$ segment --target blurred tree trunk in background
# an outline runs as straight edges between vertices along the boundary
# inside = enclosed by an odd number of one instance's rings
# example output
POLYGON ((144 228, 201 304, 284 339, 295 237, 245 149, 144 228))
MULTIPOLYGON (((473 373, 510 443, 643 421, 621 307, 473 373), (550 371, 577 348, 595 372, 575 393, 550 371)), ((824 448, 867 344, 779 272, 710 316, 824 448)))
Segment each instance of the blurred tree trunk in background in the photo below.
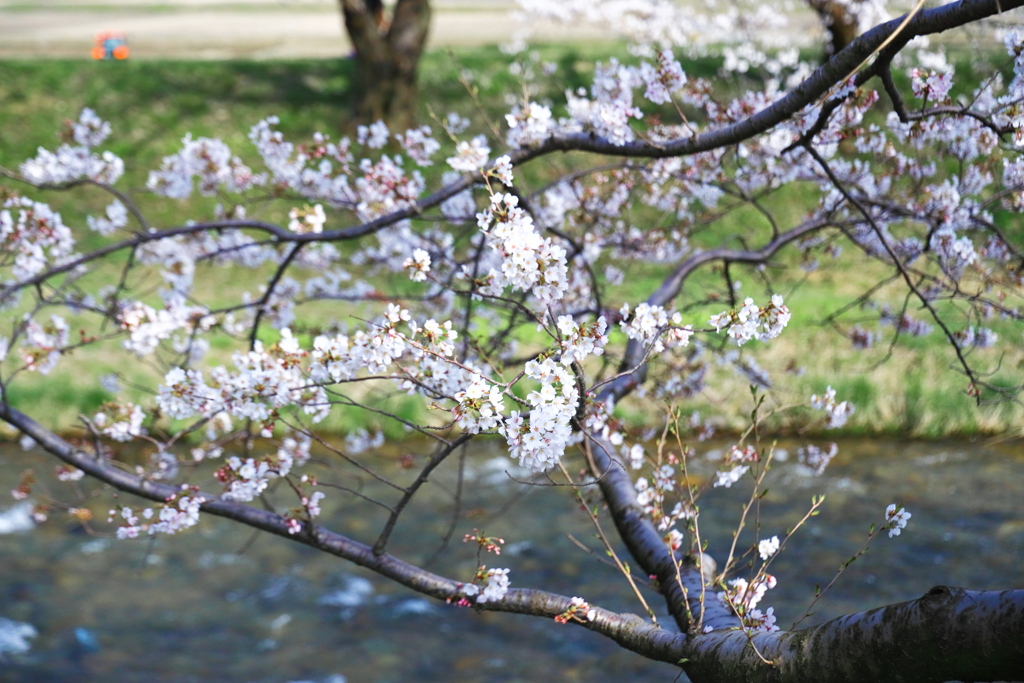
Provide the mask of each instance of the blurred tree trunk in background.
POLYGON ((384 120, 394 130, 402 131, 412 126, 415 117, 417 98, 417 75, 419 62, 425 46, 430 23, 431 9, 429 0, 398 0, 388 17, 381 0, 339 0, 346 31, 353 45, 356 70, 355 114, 360 123, 370 123, 379 119, 384 120))
POLYGON ((852 42, 859 34, 859 20, 858 11, 865 0, 808 0, 808 4, 816 12, 829 35, 825 50, 826 59, 839 52, 852 42))

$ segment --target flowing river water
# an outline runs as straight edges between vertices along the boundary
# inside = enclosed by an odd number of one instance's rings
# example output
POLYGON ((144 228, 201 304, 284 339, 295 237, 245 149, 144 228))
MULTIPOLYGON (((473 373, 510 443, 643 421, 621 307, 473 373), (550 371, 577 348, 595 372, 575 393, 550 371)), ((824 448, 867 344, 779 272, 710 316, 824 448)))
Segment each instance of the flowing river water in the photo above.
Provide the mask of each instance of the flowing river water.
MULTIPOLYGON (((10 446, 0 454, 0 681, 15 683, 238 683, 451 681, 457 683, 676 681, 678 668, 644 660, 583 629, 534 618, 482 613, 425 599, 340 561, 278 538, 254 535, 230 522, 206 518, 191 533, 136 541, 116 541, 104 521, 114 496, 85 481, 70 487, 45 475, 53 466, 44 456, 10 446), (66 502, 80 500, 98 515, 90 533, 56 512, 46 524, 32 525, 22 505, 7 496, 28 467, 36 471, 36 497, 46 492, 66 502)), ((815 592, 862 546, 871 522, 879 523, 889 502, 903 503, 913 515, 905 532, 895 539, 881 533, 868 552, 853 563, 804 624, 919 596, 938 583, 980 589, 1022 588, 1024 555, 1024 448, 1020 443, 986 446, 980 441, 918 443, 876 439, 840 441, 840 455, 820 478, 795 463, 795 443, 779 444, 794 455, 773 467, 760 508, 761 537, 781 535, 807 511, 812 495, 826 493, 824 508, 795 535, 771 568, 779 581, 761 606, 774 606, 783 629, 804 613, 815 592)), ((490 566, 509 566, 511 584, 581 596, 608 609, 641 612, 622 576, 608 566, 591 525, 564 487, 523 486, 509 479, 509 462, 484 447, 463 460, 461 512, 449 550, 430 568, 463 580, 472 578, 475 550, 459 540, 476 526, 507 541, 503 555, 486 559, 490 566), (569 535, 595 551, 588 554, 570 540, 569 535)), ((394 552, 409 559, 430 557, 451 525, 458 466, 440 470, 393 540, 394 552)), ((743 498, 738 487, 712 490, 702 502, 701 533, 719 562, 727 552, 743 498)), ((372 539, 383 517, 372 505, 325 505, 325 517, 338 531, 372 539)))

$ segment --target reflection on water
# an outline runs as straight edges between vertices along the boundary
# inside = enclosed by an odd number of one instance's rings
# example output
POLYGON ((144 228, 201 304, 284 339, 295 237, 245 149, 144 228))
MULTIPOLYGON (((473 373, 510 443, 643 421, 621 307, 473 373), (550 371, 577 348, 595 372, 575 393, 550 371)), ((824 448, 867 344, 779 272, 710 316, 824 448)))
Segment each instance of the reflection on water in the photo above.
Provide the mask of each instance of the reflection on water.
MULTIPOLYGON (((277 538, 255 536, 231 523, 209 518, 189 534, 152 540, 116 541, 104 534, 91 535, 53 515, 49 523, 33 529, 25 508, 8 499, 0 509, 0 680, 13 683, 185 682, 320 683, 414 681, 466 682, 676 680, 677 668, 649 663, 580 628, 506 614, 481 614, 418 597, 332 558, 277 538)), ((1020 504, 1020 482, 1024 482, 1024 454, 1020 446, 989 448, 966 442, 926 444, 876 440, 840 443, 841 455, 819 479, 789 461, 772 470, 760 515, 761 536, 781 535, 807 510, 812 494, 828 493, 824 509, 790 543, 773 567, 780 585, 766 597, 784 627, 803 613, 817 584, 825 586, 891 502, 903 503, 914 516, 900 538, 879 537, 868 554, 855 562, 807 623, 920 595, 936 583, 983 589, 1024 587, 1018 570, 1024 557, 1024 511, 1020 504)), ((511 567, 511 583, 579 596, 610 609, 639 611, 623 582, 605 563, 591 528, 564 488, 532 487, 523 496, 494 453, 477 452, 465 460, 465 490, 450 552, 433 569, 467 581, 474 569, 474 549, 456 540, 476 526, 509 542, 497 565, 511 567), (588 555, 568 539, 568 533, 596 551, 588 555), (486 516, 505 506, 501 518, 486 516)), ((431 556, 450 526, 458 467, 454 460, 408 518, 416 524, 397 529, 394 552, 411 559, 431 556)), ((34 468, 44 490, 63 502, 89 506, 102 521, 112 503, 111 493, 89 497, 96 487, 60 484, 42 475, 51 465, 39 456, 10 449, 0 454, 0 492, 14 488, 26 467, 34 468)), ((738 509, 738 492, 716 489, 702 502, 701 534, 710 541, 709 551, 720 559, 727 550, 738 509)), ((374 507, 347 502, 324 509, 333 526, 362 539, 371 539, 384 519, 374 507)))

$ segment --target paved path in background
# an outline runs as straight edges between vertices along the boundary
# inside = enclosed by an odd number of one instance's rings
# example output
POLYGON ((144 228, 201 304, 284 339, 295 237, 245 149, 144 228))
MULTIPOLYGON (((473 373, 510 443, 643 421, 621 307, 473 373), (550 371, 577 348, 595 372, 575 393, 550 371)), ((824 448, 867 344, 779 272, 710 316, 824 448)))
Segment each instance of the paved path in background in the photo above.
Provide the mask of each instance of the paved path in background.
MULTIPOLYGON (((0 0, 0 58, 25 57, 88 57, 95 33, 108 30, 123 31, 127 35, 133 59, 162 57, 204 59, 243 58, 257 59, 344 56, 350 53, 335 0, 41 0, 0 0)), ((434 47, 485 45, 506 42, 518 24, 508 17, 512 4, 497 0, 449 1, 437 2, 430 43, 434 47)), ((550 41, 583 41, 608 38, 610 34, 591 28, 547 24, 534 27, 535 38, 550 41)))

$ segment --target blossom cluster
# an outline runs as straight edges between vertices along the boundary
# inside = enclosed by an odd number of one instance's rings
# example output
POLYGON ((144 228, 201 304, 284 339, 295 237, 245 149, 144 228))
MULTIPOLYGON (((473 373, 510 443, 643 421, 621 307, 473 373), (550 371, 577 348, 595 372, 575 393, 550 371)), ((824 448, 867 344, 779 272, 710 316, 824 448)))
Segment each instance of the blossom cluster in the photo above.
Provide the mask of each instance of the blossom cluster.
POLYGON ((506 115, 506 122, 509 127, 506 140, 508 145, 513 148, 526 147, 531 147, 545 140, 555 130, 555 124, 552 118, 550 108, 535 102, 527 102, 520 105, 514 106, 510 113, 506 115))
MULTIPOLYGON (((153 192, 182 199, 190 195, 197 179, 201 195, 212 195, 220 192, 245 193, 253 188, 271 186, 276 193, 286 188, 311 201, 326 201, 337 207, 354 210, 361 220, 368 221, 414 204, 425 188, 423 179, 418 170, 406 170, 404 159, 399 155, 357 159, 352 150, 352 142, 346 137, 335 143, 322 133, 314 133, 312 144, 299 146, 285 140, 283 133, 274 129, 280 121, 272 115, 253 126, 249 135, 267 170, 258 174, 247 166, 220 140, 184 137, 180 151, 164 159, 160 169, 150 174, 148 185, 153 192)), ((422 126, 393 136, 418 167, 431 165, 440 145, 431 135, 430 127, 422 126)), ((357 143, 365 150, 381 150, 392 136, 385 123, 379 121, 372 125, 358 127, 357 143)), ((321 232, 325 217, 315 207, 291 217, 290 228, 298 232, 321 232)))
POLYGON ((98 218, 93 216, 87 216, 87 224, 90 229, 104 236, 108 236, 117 230, 126 226, 128 222, 128 214, 127 209, 120 200, 115 200, 107 206, 103 216, 98 218))
POLYGON ((891 504, 886 508, 884 529, 888 529, 888 537, 898 536, 904 528, 912 515, 902 506, 898 506, 895 504, 891 504))
POLYGON ((385 440, 383 432, 377 430, 372 436, 365 428, 359 428, 346 435, 345 440, 345 449, 348 454, 353 455, 359 454, 371 449, 379 448, 384 444, 385 440))
POLYGON ((206 501, 201 495, 189 495, 188 486, 183 486, 179 495, 171 497, 160 507, 158 512, 148 507, 137 512, 126 505, 117 510, 111 510, 109 515, 111 522, 119 516, 123 521, 115 533, 119 539, 127 539, 136 538, 141 534, 153 535, 159 533, 174 534, 194 526, 199 520, 201 505, 206 501))
POLYGON ((743 305, 737 311, 723 311, 712 316, 708 323, 718 332, 727 327, 726 334, 735 339, 737 344, 741 346, 752 339, 767 341, 780 335, 790 319, 789 308, 783 303, 781 295, 773 294, 771 302, 763 308, 759 308, 749 296, 743 301, 743 305))
POLYGON ((459 141, 456 146, 455 154, 446 160, 449 166, 456 171, 464 173, 470 173, 477 172, 484 168, 489 158, 490 148, 487 144, 485 136, 479 135, 468 141, 459 141))
POLYGON ((306 510, 310 517, 316 517, 320 515, 322 511, 320 505, 321 502, 327 495, 321 491, 316 491, 307 497, 303 496, 300 500, 300 502, 306 510))
POLYGON ((429 166, 433 164, 433 155, 440 150, 441 145, 432 136, 432 129, 428 126, 422 126, 415 129, 409 129, 403 134, 397 134, 396 137, 406 154, 420 166, 429 166))
MULTIPOLYGON (((371 373, 382 373, 389 369, 394 360, 402 356, 408 350, 407 339, 395 329, 398 322, 411 320, 409 311, 390 304, 385 318, 367 330, 358 330, 352 335, 319 335, 314 339, 310 356, 309 377, 316 382, 338 382, 354 378, 364 369, 371 373)), ((427 335, 436 334, 440 336, 443 328, 431 319, 424 325, 423 330, 427 335)))
POLYGON ((499 601, 507 594, 509 588, 508 569, 496 568, 488 569, 482 565, 478 570, 475 582, 461 585, 461 591, 466 598, 473 598, 475 604, 499 601))
POLYGON ((367 221, 375 219, 397 210, 413 206, 424 190, 425 182, 419 171, 407 173, 399 156, 389 157, 383 154, 376 164, 364 158, 358 166, 363 175, 355 179, 354 184, 358 199, 356 210, 361 220, 367 221))
MULTIPOLYGON (((259 424, 272 424, 283 409, 297 407, 317 420, 324 418, 330 405, 322 385, 354 379, 363 372, 377 374, 389 372, 402 359, 403 388, 437 398, 446 398, 456 402, 452 412, 456 423, 469 433, 499 429, 508 441, 511 454, 525 466, 542 471, 550 468, 561 456, 572 437, 570 422, 577 410, 579 393, 574 374, 551 358, 526 363, 524 377, 540 385, 525 398, 531 409, 525 416, 516 411, 505 417, 505 386, 495 382, 470 362, 459 363, 451 359, 457 334, 448 320, 443 325, 429 319, 422 326, 410 319, 409 311, 390 304, 386 316, 377 324, 349 335, 320 335, 313 340, 311 351, 304 350, 286 327, 279 342, 268 347, 257 340, 251 351, 234 354, 234 369, 215 367, 208 381, 199 370, 174 368, 167 373, 155 399, 163 414, 176 419, 225 414, 233 418, 254 420, 259 424), (400 332, 398 324, 407 323, 409 332, 400 332)), ((263 462, 230 461, 223 471, 223 481, 238 489, 231 494, 247 500, 261 491, 269 475, 284 476, 282 469, 263 462)), ((576 333, 601 344, 601 323, 577 328, 576 333)), ((142 324, 126 315, 126 327, 138 329, 142 324)))
POLYGON ((639 477, 635 484, 637 495, 637 503, 644 508, 645 513, 657 516, 658 511, 664 501, 664 494, 675 490, 675 476, 676 472, 672 465, 667 464, 653 470, 650 484, 645 477, 639 477))
POLYGON ((23 335, 20 351, 20 358, 24 362, 26 369, 45 375, 49 374, 59 362, 63 349, 67 346, 69 337, 69 327, 63 318, 57 315, 51 315, 49 324, 42 325, 34 319, 29 319, 24 322, 23 335))
POLYGON ((233 500, 241 502, 251 501, 264 491, 269 484, 271 473, 271 464, 266 460, 258 461, 251 457, 244 460, 236 456, 231 456, 227 459, 225 467, 218 470, 216 478, 226 485, 227 491, 221 496, 226 500, 233 500))
POLYGON ((758 552, 762 560, 766 561, 777 553, 780 547, 780 542, 777 536, 773 536, 770 538, 761 540, 758 544, 758 552))
POLYGON ((729 488, 740 480, 750 469, 750 465, 745 463, 757 463, 760 459, 760 454, 754 446, 748 444, 747 446, 733 445, 722 459, 722 464, 716 473, 716 479, 713 485, 715 487, 729 488))
POLYGON ((638 305, 631 315, 628 303, 623 305, 619 312, 623 319, 619 324, 629 339, 634 339, 650 346, 656 354, 670 348, 682 348, 687 346, 694 332, 691 325, 682 325, 682 315, 676 311, 670 312, 660 305, 651 305, 645 302, 638 305))
POLYGON ((564 249, 538 233, 531 216, 518 206, 519 198, 511 194, 497 193, 491 196, 489 210, 477 214, 478 225, 487 236, 488 245, 501 257, 500 270, 491 269, 489 273, 490 284, 485 293, 499 295, 505 287, 531 292, 542 304, 561 298, 568 289, 566 254, 564 249))
POLYGON ((942 229, 933 234, 930 245, 946 273, 955 280, 959 280, 965 268, 977 261, 977 255, 973 243, 966 237, 957 237, 956 233, 949 229, 942 229))
POLYGON ((843 427, 855 410, 854 406, 847 401, 836 402, 836 391, 830 386, 828 386, 825 394, 819 397, 817 394, 811 396, 810 404, 813 409, 824 411, 828 417, 827 429, 843 427))
POLYGON ((508 187, 513 186, 513 178, 511 160, 510 155, 502 155, 495 160, 495 164, 487 173, 488 177, 493 177, 497 179, 503 184, 508 187))
POLYGON ((576 596, 571 599, 569 608, 564 612, 554 618, 556 622, 563 624, 573 620, 586 621, 594 621, 597 616, 596 610, 592 608, 587 601, 580 597, 576 596))
POLYGON ((754 580, 749 582, 745 579, 738 578, 728 582, 726 591, 718 593, 720 599, 731 607, 743 622, 745 627, 757 631, 773 632, 778 630, 773 608, 762 611, 756 607, 763 598, 767 591, 778 585, 775 577, 769 574, 759 574, 754 580))
POLYGON ((814 445, 809 444, 798 449, 798 458, 800 462, 810 468, 816 476, 820 476, 831 461, 838 454, 838 447, 836 443, 832 443, 827 452, 814 445))
POLYGON ((645 98, 656 104, 664 104, 670 102, 673 94, 686 84, 687 78, 680 64, 669 50, 660 50, 657 55, 657 62, 656 66, 644 61, 640 68, 640 74, 646 87, 645 98))
POLYGON ((915 97, 933 102, 943 103, 947 101, 949 92, 952 86, 952 74, 948 71, 923 70, 919 68, 913 68, 910 73, 912 91, 915 97))
POLYGON ((101 120, 92 109, 86 108, 82 112, 77 122, 71 122, 68 136, 74 144, 64 143, 54 153, 39 147, 37 156, 21 164, 20 170, 25 179, 34 184, 62 184, 84 179, 106 184, 113 184, 124 174, 124 161, 108 150, 98 155, 91 150, 102 143, 110 132, 109 124, 101 120))
POLYGON ((157 395, 157 403, 165 414, 177 419, 186 419, 195 415, 212 416, 224 411, 236 418, 250 419, 260 423, 272 420, 280 410, 292 406, 299 406, 317 422, 326 416, 329 405, 322 387, 310 386, 304 375, 300 363, 305 354, 286 328, 280 342, 267 349, 257 340, 252 351, 233 354, 234 372, 220 365, 211 372, 212 384, 207 384, 199 371, 173 368, 167 373, 157 395))
MULTIPOLYGON (((597 64, 590 99, 583 93, 566 92, 567 105, 572 119, 583 126, 608 139, 612 144, 623 145, 635 139, 635 133, 631 126, 631 120, 643 118, 643 112, 633 101, 634 90, 645 83, 636 69, 622 65, 614 58, 607 64, 597 64)), ((662 76, 656 71, 649 74, 648 89, 660 98, 667 98, 671 93, 661 80, 662 76)), ((667 73, 663 76, 667 82, 671 83, 673 76, 667 73)))
POLYGON ((170 339, 177 333, 189 334, 210 329, 216 320, 207 314, 205 309, 187 304, 183 296, 174 296, 167 299, 165 308, 157 309, 138 301, 124 302, 118 317, 121 328, 128 333, 128 338, 122 342, 123 347, 140 356, 147 356, 153 353, 162 341, 170 339))
POLYGON ((779 630, 773 607, 770 607, 763 611, 759 609, 751 609, 742 619, 744 626, 751 631, 756 632, 774 632, 779 630))
POLYGON ((417 282, 425 281, 430 270, 431 261, 430 254, 424 249, 417 248, 413 252, 412 256, 403 262, 403 268, 409 271, 410 280, 417 282))
POLYGON ((879 324, 885 326, 891 325, 900 333, 904 333, 913 336, 927 336, 934 330, 933 326, 922 320, 914 317, 906 313, 894 314, 886 304, 882 309, 879 319, 879 324))
POLYGON ((14 196, 0 204, 0 265, 12 267, 12 274, 16 280, 22 280, 38 274, 49 266, 58 265, 71 254, 75 243, 71 230, 63 223, 60 214, 53 211, 48 205, 33 201, 27 198, 14 196), (16 219, 12 214, 12 209, 18 213, 16 219))
POLYGON ((466 389, 457 393, 454 397, 459 403, 454 412, 457 424, 468 433, 477 433, 493 429, 502 424, 502 414, 505 408, 503 395, 504 387, 492 382, 481 376, 476 376, 466 389))
POLYGON ((141 407, 129 402, 124 404, 114 403, 104 404, 99 411, 93 416, 93 422, 102 434, 120 442, 126 442, 143 433, 142 425, 145 415, 141 407))
MULTIPOLYGON (((224 466, 217 470, 216 477, 225 487, 222 499, 243 502, 252 501, 265 490, 272 479, 288 476, 294 467, 304 465, 309 459, 310 440, 308 436, 287 437, 275 454, 269 456, 241 458, 234 455, 227 458, 224 466)), ((314 493, 312 497, 307 497, 305 504, 319 510, 318 503, 323 497, 322 492, 319 496, 314 493)))
POLYGON ((558 316, 557 327, 562 337, 560 344, 562 351, 560 362, 564 365, 570 365, 575 362, 581 362, 589 355, 599 356, 603 354, 605 345, 608 343, 606 319, 602 316, 593 324, 579 324, 570 316, 558 316))
POLYGON ((222 140, 206 138, 193 139, 187 134, 182 140, 182 148, 178 153, 164 158, 159 171, 151 171, 146 186, 155 193, 168 197, 182 199, 190 197, 197 179, 200 195, 213 196, 222 188, 232 192, 243 192, 254 186, 264 184, 265 177, 255 174, 234 155, 222 140))
POLYGON ((576 413, 580 397, 573 374, 562 365, 549 358, 540 361, 530 360, 524 368, 525 376, 540 383, 540 389, 533 391, 526 397, 531 409, 526 420, 518 411, 512 411, 499 430, 507 441, 511 456, 519 459, 521 466, 542 472, 549 469, 560 459, 573 436, 571 422, 576 413))
POLYGON ((965 329, 954 333, 954 336, 958 344, 963 348, 989 348, 995 345, 998 339, 998 334, 989 328, 970 326, 965 329))
POLYGON ((289 221, 288 228, 293 231, 300 234, 315 233, 321 233, 326 220, 326 215, 321 204, 316 204, 314 207, 294 208, 289 212, 289 221))

